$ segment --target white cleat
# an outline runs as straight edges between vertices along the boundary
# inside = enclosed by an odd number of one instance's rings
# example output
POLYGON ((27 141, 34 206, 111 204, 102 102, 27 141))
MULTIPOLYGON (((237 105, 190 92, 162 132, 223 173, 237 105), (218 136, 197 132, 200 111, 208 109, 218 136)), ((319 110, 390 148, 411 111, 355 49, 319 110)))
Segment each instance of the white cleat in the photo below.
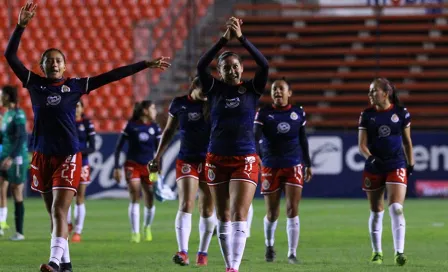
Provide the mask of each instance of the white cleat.
POLYGON ((12 236, 11 235, 10 240, 13 241, 20 241, 25 240, 25 236, 17 232, 12 236))

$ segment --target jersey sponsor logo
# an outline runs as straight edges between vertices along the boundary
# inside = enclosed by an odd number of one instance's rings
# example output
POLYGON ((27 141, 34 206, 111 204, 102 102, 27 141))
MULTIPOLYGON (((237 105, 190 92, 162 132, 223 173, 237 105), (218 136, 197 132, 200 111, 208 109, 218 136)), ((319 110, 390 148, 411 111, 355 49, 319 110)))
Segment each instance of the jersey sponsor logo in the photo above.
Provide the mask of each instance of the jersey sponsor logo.
POLYGON ((317 136, 309 138, 309 148, 311 160, 312 167, 315 174, 340 174, 343 169, 343 146, 341 138, 336 136, 317 136))
POLYGON ((370 188, 372 184, 371 185, 371 181, 367 176, 364 181, 364 184, 366 188, 370 188))
POLYGON ((294 112, 293 111, 290 115, 291 120, 297 120, 298 118, 298 117, 297 113, 294 112))
POLYGON ((262 187, 264 190, 268 190, 270 187, 270 182, 266 179, 265 180, 264 179, 262 183, 262 187))
POLYGON ((289 123, 285 122, 282 122, 277 125, 277 131, 280 133, 284 134, 289 132, 291 127, 290 127, 289 123))
POLYGON ((63 85, 61 89, 62 94, 63 93, 67 93, 71 91, 70 87, 69 87, 65 85, 63 85))
POLYGON ((82 124, 80 124, 78 128, 80 131, 85 131, 85 126, 82 124))
POLYGON ((153 129, 152 127, 148 129, 149 134, 154 135, 155 133, 154 127, 153 129))
POLYGON ((399 121, 399 117, 395 114, 393 114, 391 118, 391 121, 395 123, 397 123, 399 121))
POLYGON ((268 118, 273 119, 274 119, 274 115, 268 115, 268 118))
POLYGON ((52 94, 47 97, 47 105, 55 106, 58 105, 61 101, 61 96, 58 94, 52 94))
POLYGON ((34 187, 38 187, 39 183, 38 179, 34 174, 33 177, 33 183, 34 187))
POLYGON ((391 131, 390 127, 386 125, 383 125, 379 127, 378 132, 379 137, 388 137, 390 135, 391 131))
POLYGON ((238 97, 234 98, 226 99, 226 104, 225 108, 235 108, 239 106, 240 102, 240 99, 241 98, 238 97))
POLYGON ((239 95, 240 94, 244 94, 247 90, 244 86, 240 86, 238 90, 239 95))
POLYGON ((191 172, 191 165, 189 164, 183 164, 181 170, 182 174, 187 174, 191 172))
POLYGON ((214 181, 214 180, 216 176, 213 170, 212 169, 208 169, 208 171, 207 175, 210 181, 214 181))
POLYGON ((188 113, 188 121, 198 121, 201 117, 201 113, 197 112, 190 112, 192 113, 188 113))
POLYGON ((145 142, 149 140, 149 135, 145 132, 140 132, 138 138, 139 136, 139 141, 141 142, 145 142))

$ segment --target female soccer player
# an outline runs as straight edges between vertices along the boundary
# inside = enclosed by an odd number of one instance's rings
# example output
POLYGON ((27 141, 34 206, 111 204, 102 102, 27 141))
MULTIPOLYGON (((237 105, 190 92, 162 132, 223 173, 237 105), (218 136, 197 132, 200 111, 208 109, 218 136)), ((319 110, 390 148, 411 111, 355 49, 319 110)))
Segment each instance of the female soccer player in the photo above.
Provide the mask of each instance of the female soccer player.
POLYGON ((8 63, 18 78, 29 91, 34 110, 33 147, 34 152, 31 164, 32 189, 41 193, 46 204, 47 210, 51 216, 52 228, 50 259, 48 264, 41 264, 40 271, 58 271, 60 267, 62 271, 71 271, 71 266, 67 239, 68 235, 67 212, 79 184, 82 164, 82 158, 78 155, 79 149, 79 142, 76 130, 75 107, 81 96, 104 85, 134 74, 147 68, 166 68, 170 66, 163 57, 152 61, 145 61, 115 69, 109 72, 94 77, 80 78, 65 78, 63 75, 66 69, 65 55, 59 50, 54 48, 47 49, 42 55, 40 66, 46 77, 42 77, 27 69, 17 57, 17 52, 21 37, 27 25, 34 16, 37 6, 30 1, 20 11, 19 20, 6 49, 5 54, 8 63))
MULTIPOLYGON (((85 197, 86 188, 90 182, 90 169, 88 159, 88 155, 95 151, 95 136, 96 134, 94 126, 90 119, 86 118, 84 114, 84 103, 80 100, 76 106, 76 124, 80 147, 80 152, 82 156, 82 163, 81 178, 76 197, 76 203, 74 211, 75 223, 75 229, 71 239, 73 243, 81 242, 81 234, 83 229, 85 217, 86 216, 85 197)), ((68 212, 68 216, 67 220, 69 225, 69 233, 71 230, 71 207, 68 212)))
POLYGON ((259 159, 256 152, 253 129, 253 125, 257 103, 266 86, 268 75, 268 63, 264 56, 243 36, 239 19, 232 17, 226 22, 227 30, 220 40, 207 52, 200 59, 197 66, 198 75, 203 87, 203 92, 207 97, 211 107, 210 117, 211 123, 211 134, 205 168, 207 181, 210 186, 217 212, 219 241, 226 266, 226 271, 238 271, 242 258, 247 237, 247 214, 255 192, 258 179, 259 165, 259 159), (242 82, 241 77, 243 70, 241 59, 237 54, 227 51, 218 56, 217 67, 221 79, 214 78, 207 70, 214 57, 225 45, 231 38, 236 38, 255 60, 259 67, 253 79, 242 82))
POLYGON ((175 224, 178 247, 178 251, 173 257, 174 262, 183 266, 189 264, 188 249, 188 244, 191 231, 191 220, 195 202, 196 195, 199 187, 199 199, 200 219, 199 223, 200 241, 196 262, 197 266, 206 266, 208 262, 207 252, 216 222, 214 214, 214 207, 211 194, 205 179, 204 170, 205 158, 209 141, 210 131, 210 125, 204 116, 203 110, 206 99, 202 93, 202 89, 198 76, 192 82, 189 90, 189 94, 174 98, 170 106, 168 120, 165 128, 153 163, 149 165, 151 172, 159 170, 158 167, 162 156, 179 126, 181 146, 176 163, 176 177, 179 199, 179 209, 177 213, 175 224))
POLYGON ((6 222, 7 212, 7 194, 8 184, 11 183, 11 189, 14 200, 15 212, 15 221, 16 233, 10 239, 16 241, 25 240, 23 229, 24 212, 23 195, 23 185, 27 178, 28 162, 26 123, 26 117, 24 111, 18 107, 18 93, 16 88, 11 86, 5 86, 2 91, 1 100, 2 104, 7 110, 4 115, 2 121, 1 137, 3 146, 0 157, 0 236, 3 235, 3 229, 7 228, 6 222))
POLYGON ((145 203, 144 214, 144 239, 147 241, 152 241, 151 225, 155 215, 155 207, 153 203, 153 197, 154 191, 152 183, 149 179, 149 172, 147 168, 148 162, 152 160, 157 149, 161 135, 161 130, 158 124, 155 123, 157 112, 155 105, 152 101, 146 100, 136 104, 131 118, 124 129, 117 143, 115 151, 115 164, 114 177, 118 183, 121 181, 121 169, 119 161, 121 151, 126 141, 128 141, 128 149, 124 166, 125 170, 125 176, 128 186, 131 201, 129 204, 128 213, 132 231, 131 242, 139 243, 141 239, 140 234, 140 194, 143 189, 145 203))
POLYGON ((298 263, 296 251, 298 245, 300 230, 300 223, 298 213, 298 209, 302 193, 303 181, 310 181, 312 174, 307 138, 305 130, 305 113, 302 107, 296 107, 289 104, 289 97, 293 94, 287 81, 283 79, 274 81, 271 87, 271 96, 274 103, 263 108, 257 113, 255 123, 255 136, 257 143, 262 139, 261 153, 262 161, 262 185, 261 192, 264 196, 267 213, 264 219, 264 226, 266 249, 265 257, 267 262, 271 262, 275 260, 274 238, 279 212, 281 195, 284 190, 286 198, 288 255, 289 263, 294 264, 298 263))
POLYGON ((384 194, 387 189, 395 253, 395 264, 402 266, 407 262, 407 258, 404 254, 405 230, 405 220, 403 212, 403 206, 406 194, 407 180, 412 173, 414 164, 413 151, 410 128, 411 121, 409 112, 401 105, 394 86, 385 78, 377 78, 371 83, 368 95, 372 107, 368 108, 362 112, 359 121, 359 131, 358 142, 360 153, 367 159, 365 165, 363 176, 363 189, 367 194, 370 205, 369 229, 373 251, 371 262, 378 264, 383 263, 383 256, 381 243, 384 208, 384 194))

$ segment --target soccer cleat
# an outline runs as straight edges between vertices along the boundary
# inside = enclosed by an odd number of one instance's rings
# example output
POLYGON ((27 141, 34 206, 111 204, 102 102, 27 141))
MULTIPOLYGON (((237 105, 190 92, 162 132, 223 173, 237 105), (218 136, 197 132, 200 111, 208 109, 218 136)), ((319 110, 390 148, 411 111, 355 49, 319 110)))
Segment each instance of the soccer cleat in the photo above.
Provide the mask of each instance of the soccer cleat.
POLYGON ((74 243, 80 243, 81 241, 81 235, 77 233, 75 233, 72 235, 71 242, 74 243))
POLYGON ((41 272, 59 272, 59 266, 53 262, 49 262, 48 264, 41 264, 40 269, 41 272))
POLYGON ((8 230, 10 228, 8 224, 5 222, 7 221, 3 222, 0 222, 0 228, 4 230, 8 230))
POLYGON ((140 233, 132 233, 131 240, 132 243, 140 243, 141 239, 140 233))
POLYGON ((207 266, 208 264, 208 257, 207 253, 199 252, 198 252, 196 260, 196 265, 199 266, 207 266))
POLYGON ((190 265, 189 264, 189 258, 187 253, 185 252, 177 252, 173 257, 172 259, 174 263, 178 264, 182 266, 190 265))
POLYGON ((73 224, 71 223, 69 223, 68 226, 68 233, 70 234, 72 232, 73 228, 73 224))
POLYGON ((380 252, 373 252, 372 254, 371 263, 376 264, 382 264, 383 262, 383 254, 380 252))
POLYGON ((25 236, 24 235, 17 232, 12 236, 11 235, 10 240, 13 241, 20 241, 25 240, 25 236))
POLYGON ((265 260, 268 262, 273 262, 275 260, 276 254, 276 253, 273 246, 268 246, 266 247, 265 260))
POLYGON ((405 253, 398 253, 398 251, 395 255, 395 264, 399 266, 402 266, 406 264, 407 262, 407 257, 403 254, 405 253))
POLYGON ((72 272, 73 270, 72 271, 72 266, 71 262, 69 263, 61 263, 60 266, 59 272, 72 272))
POLYGON ((289 264, 299 264, 300 262, 295 255, 291 254, 288 258, 288 260, 289 264))
POLYGON ((148 227, 146 227, 144 232, 145 238, 144 236, 145 241, 152 241, 153 239, 151 229, 149 225, 148 227))

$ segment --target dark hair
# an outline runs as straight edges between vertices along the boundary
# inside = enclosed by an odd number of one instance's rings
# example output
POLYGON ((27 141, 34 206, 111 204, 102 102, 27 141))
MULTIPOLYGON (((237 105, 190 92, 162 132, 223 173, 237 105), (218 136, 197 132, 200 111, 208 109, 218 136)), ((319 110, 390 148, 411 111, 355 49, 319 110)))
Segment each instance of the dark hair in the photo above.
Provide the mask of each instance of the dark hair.
POLYGON ((242 60, 241 57, 237 54, 231 51, 225 51, 219 55, 217 59, 217 68, 219 67, 221 62, 227 58, 232 56, 237 58, 241 64, 242 60))
POLYGON ((200 81, 199 76, 195 76, 191 81, 190 88, 189 86, 188 94, 191 95, 192 91, 197 88, 202 88, 202 85, 200 81))
POLYGON ((285 78, 287 77, 280 77, 282 78, 273 80, 272 84, 276 83, 274 82, 277 81, 281 80, 285 82, 290 90, 291 92, 291 86, 290 82, 285 78))
POLYGON ((64 53, 59 49, 55 48, 50 48, 46 50, 45 50, 43 54, 42 53, 41 58, 39 64, 42 66, 44 62, 44 60, 46 57, 46 55, 53 51, 59 52, 62 56, 65 64, 66 60, 64 53))
POLYGON ((10 103, 14 103, 17 104, 18 100, 18 95, 17 88, 13 86, 9 85, 2 87, 2 93, 8 95, 9 101, 10 103))
POLYGON ((378 85, 378 87, 382 89, 383 91, 388 92, 389 96, 389 99, 391 103, 398 106, 402 106, 402 104, 399 99, 397 92, 394 85, 387 79, 385 78, 377 78, 373 81, 378 85))
POLYGON ((144 109, 146 109, 154 103, 150 100, 144 100, 140 102, 136 102, 134 105, 134 108, 133 113, 131 119, 132 121, 136 121, 139 120, 143 113, 144 109))

